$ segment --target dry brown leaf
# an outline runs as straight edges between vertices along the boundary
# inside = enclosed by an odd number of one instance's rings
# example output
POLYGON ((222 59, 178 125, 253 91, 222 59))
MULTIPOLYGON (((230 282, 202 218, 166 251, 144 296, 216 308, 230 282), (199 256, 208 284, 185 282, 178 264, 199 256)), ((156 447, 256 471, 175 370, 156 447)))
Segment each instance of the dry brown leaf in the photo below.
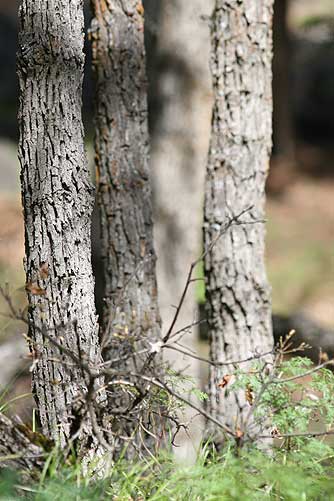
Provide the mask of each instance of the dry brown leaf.
POLYGON ((246 390, 245 394, 247 402, 251 405, 253 404, 254 400, 254 395, 253 390, 250 384, 248 384, 246 388, 246 390))
POLYGON ((324 363, 329 361, 329 357, 327 353, 326 352, 322 352, 322 349, 320 352, 319 361, 320 363, 324 363))
POLYGON ((139 2, 136 7, 137 12, 142 16, 144 15, 144 8, 142 2, 139 2))
POLYGON ((243 431, 239 428, 237 428, 235 434, 236 438, 242 438, 244 435, 243 431))
POLYGON ((231 380, 232 376, 228 374, 226 374, 226 376, 225 374, 220 382, 219 381, 218 387, 221 388, 225 388, 229 382, 231 380))
POLYGON ((27 283, 26 286, 26 290, 30 292, 31 294, 39 296, 42 296, 46 294, 46 290, 41 288, 37 283, 27 283))
POLYGON ((278 428, 277 427, 273 427, 275 428, 272 428, 271 432, 271 436, 275 438, 275 437, 279 437, 280 436, 280 432, 278 428))

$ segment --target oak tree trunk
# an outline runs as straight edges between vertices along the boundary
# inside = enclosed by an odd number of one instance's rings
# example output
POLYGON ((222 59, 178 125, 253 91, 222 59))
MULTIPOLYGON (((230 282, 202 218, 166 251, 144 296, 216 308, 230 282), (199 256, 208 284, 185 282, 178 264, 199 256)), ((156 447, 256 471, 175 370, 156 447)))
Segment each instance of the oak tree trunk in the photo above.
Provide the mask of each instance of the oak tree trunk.
POLYGON ((94 283, 91 265, 90 223, 94 192, 90 180, 84 147, 81 114, 81 95, 84 59, 83 50, 83 0, 45 0, 41 1, 23 0, 21 4, 18 67, 20 90, 19 119, 20 137, 19 152, 25 227, 25 252, 26 286, 29 304, 29 334, 34 362, 33 389, 43 433, 63 446, 80 428, 81 448, 92 432, 84 404, 87 383, 84 371, 59 349, 43 336, 43 332, 52 337, 61 345, 92 366, 100 362, 97 318, 94 303, 94 283))
MULTIPOLYGON (((269 351, 273 344, 271 318, 270 290, 267 281, 264 263, 264 208, 265 198, 264 187, 268 169, 271 146, 271 130, 272 100, 271 89, 272 29, 272 0, 231 1, 216 0, 212 23, 212 51, 211 60, 215 100, 212 124, 212 133, 206 177, 204 235, 206 249, 216 237, 227 222, 249 208, 248 212, 240 218, 249 224, 233 225, 227 233, 222 235, 205 260, 206 286, 211 344, 211 358, 214 363, 244 359, 256 353, 269 351)), ((222 377, 233 370, 232 366, 223 369, 215 368, 211 369, 209 386, 211 413, 234 430, 242 426, 245 414, 249 409, 244 392, 231 392, 218 386, 222 377)))
MULTIPOLYGON (((93 65, 96 77, 96 136, 95 141, 97 188, 101 222, 102 252, 105 280, 105 302, 102 323, 104 357, 106 361, 116 360, 113 366, 117 371, 131 379, 130 371, 152 374, 159 363, 159 355, 151 359, 151 364, 146 365, 147 354, 137 353, 148 348, 160 339, 160 319, 158 307, 155 269, 156 259, 153 244, 153 231, 150 175, 148 163, 149 150, 146 67, 144 41, 144 13, 142 5, 138 0, 108 1, 92 0, 94 16, 91 27, 91 37, 93 49, 93 65)), ((138 418, 126 426, 128 434, 138 426, 138 418)), ((114 393, 115 405, 122 406, 123 397, 114 393)))

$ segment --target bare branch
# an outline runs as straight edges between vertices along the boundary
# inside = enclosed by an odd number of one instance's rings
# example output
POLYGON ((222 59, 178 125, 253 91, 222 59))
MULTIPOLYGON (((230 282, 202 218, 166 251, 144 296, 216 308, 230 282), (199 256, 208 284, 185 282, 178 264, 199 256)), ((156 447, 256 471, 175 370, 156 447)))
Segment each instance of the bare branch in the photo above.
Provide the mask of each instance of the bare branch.
POLYGON ((299 379, 303 378, 316 372, 329 365, 334 365, 334 359, 330 359, 332 360, 327 361, 322 364, 318 365, 310 370, 302 373, 295 376, 293 376, 283 379, 275 379, 271 381, 271 384, 282 384, 299 379))
POLYGON ((145 376, 141 374, 132 373, 131 375, 149 382, 155 386, 159 387, 159 388, 164 390, 172 396, 178 400, 184 403, 188 406, 192 408, 202 415, 207 419, 215 424, 227 434, 235 437, 235 433, 229 428, 192 402, 183 397, 170 388, 164 383, 156 379, 145 376))
POLYGON ((253 208, 252 206, 245 209, 237 215, 232 218, 224 225, 222 227, 218 233, 217 237, 213 239, 207 248, 196 260, 191 263, 184 288, 179 302, 176 308, 175 314, 167 331, 163 338, 163 342, 166 343, 169 339, 172 334, 173 330, 178 319, 179 315, 184 303, 189 287, 193 280, 192 276, 195 268, 205 257, 213 248, 222 236, 227 232, 230 227, 234 225, 251 224, 255 224, 263 221, 256 220, 248 222, 240 221, 240 217, 251 210, 253 208))

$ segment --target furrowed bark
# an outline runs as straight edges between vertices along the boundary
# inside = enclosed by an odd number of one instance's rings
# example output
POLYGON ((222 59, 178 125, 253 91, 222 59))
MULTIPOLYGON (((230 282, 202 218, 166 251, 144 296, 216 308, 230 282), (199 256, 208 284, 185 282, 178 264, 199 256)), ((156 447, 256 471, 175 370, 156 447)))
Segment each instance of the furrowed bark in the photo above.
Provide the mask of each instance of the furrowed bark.
MULTIPOLYGON (((78 357, 94 366, 100 362, 97 319, 94 303, 94 283, 91 266, 90 223, 94 194, 89 175, 84 147, 81 114, 81 96, 84 60, 83 49, 83 0, 45 0, 41 1, 23 0, 21 4, 18 67, 20 89, 19 122, 20 133, 19 152, 25 227, 25 263, 29 311, 29 334, 34 361, 33 388, 43 433, 63 445, 77 432, 82 419, 83 401, 87 388, 87 380, 82 368, 43 337, 43 330, 78 357)), ((92 435, 88 418, 80 433, 81 437, 92 435)))
MULTIPOLYGON (((147 89, 144 42, 144 11, 141 3, 136 0, 111 1, 93 0, 92 6, 95 17, 92 22, 91 35, 93 50, 93 65, 96 77, 96 136, 95 143, 98 198, 101 219, 102 251, 105 279, 105 304, 103 318, 103 343, 105 360, 122 359, 117 365, 118 372, 128 374, 131 369, 142 370, 143 360, 135 353, 140 348, 148 347, 160 338, 160 317, 158 312, 155 267, 156 258, 153 246, 153 232, 150 175, 148 165, 148 140, 147 89)), ((120 406, 120 400, 114 395, 120 406)))
POLYGON ((44 464, 44 460, 46 453, 45 449, 38 443, 37 434, 32 433, 31 431, 30 436, 27 428, 12 421, 2 414, 0 412, 0 468, 9 468, 17 470, 23 470, 26 475, 29 471, 31 475, 36 470, 41 470, 44 464))
MULTIPOLYGON (((242 217, 248 224, 232 226, 228 232, 221 237, 205 259, 205 272, 211 347, 211 358, 215 363, 246 358, 253 354, 270 350, 273 344, 271 318, 270 289, 267 281, 264 263, 264 244, 265 230, 263 221, 265 197, 264 187, 268 169, 271 146, 271 132, 272 98, 271 94, 272 22, 272 0, 228 1, 216 0, 212 23, 212 53, 211 60, 215 100, 212 124, 212 135, 207 168, 205 202, 204 240, 206 248, 215 239, 226 222, 250 207, 242 217)), ((242 428, 245 415, 249 410, 244 391, 230 392, 228 386, 224 390, 218 386, 224 374, 234 371, 232 366, 223 369, 211 368, 209 387, 211 414, 233 429, 242 428)))
POLYGON ((101 218, 102 248, 106 281, 105 304, 103 323, 107 330, 106 359, 123 351, 131 352, 131 342, 136 336, 145 334, 147 340, 154 341, 159 337, 160 321, 157 305, 157 294, 155 272, 155 255, 153 245, 153 232, 151 198, 148 163, 147 90, 143 33, 143 14, 137 1, 115 2, 109 2, 110 7, 100 0, 93 1, 95 18, 92 24, 93 60, 96 77, 96 157, 98 196, 101 218))

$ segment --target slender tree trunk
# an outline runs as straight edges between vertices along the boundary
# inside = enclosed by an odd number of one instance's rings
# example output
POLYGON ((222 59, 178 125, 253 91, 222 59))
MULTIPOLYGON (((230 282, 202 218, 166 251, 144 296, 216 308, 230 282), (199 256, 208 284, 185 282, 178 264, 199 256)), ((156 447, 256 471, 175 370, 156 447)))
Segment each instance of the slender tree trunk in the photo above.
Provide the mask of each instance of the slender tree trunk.
MULTIPOLYGON (((204 236, 206 247, 215 239, 226 222, 248 208, 248 212, 241 218, 250 224, 234 226, 220 238, 205 260, 206 285, 211 342, 211 358, 215 363, 246 358, 256 353, 269 351, 273 344, 271 318, 270 291, 267 281, 264 263, 264 206, 265 200, 264 187, 268 169, 271 144, 271 131, 272 99, 271 95, 272 19, 272 0, 256 0, 240 2, 236 0, 217 0, 212 21, 212 69, 215 100, 212 124, 212 135, 207 169, 205 203, 204 236)), ((218 386, 224 374, 234 370, 232 366, 223 369, 213 368, 210 375, 210 402, 212 414, 233 429, 240 427, 248 407, 244 392, 231 392, 218 386)))
MULTIPOLYGON (((144 12, 141 2, 137 0, 112 1, 92 0, 94 16, 91 32, 93 48, 93 64, 96 76, 96 135, 95 142, 98 197, 101 221, 102 245, 105 279, 105 304, 103 318, 103 345, 105 360, 120 359, 116 366, 119 373, 127 375, 133 370, 152 373, 154 364, 145 365, 146 355, 138 355, 138 349, 148 348, 160 338, 160 318, 158 308, 155 269, 156 258, 153 246, 153 230, 150 176, 148 164, 148 140, 147 88, 144 41, 144 12)), ((120 406, 123 398, 114 392, 114 397, 120 406)), ((131 427, 138 427, 138 419, 126 428, 131 433, 131 427)))
POLYGON ((21 166, 22 197, 24 210, 26 259, 25 263, 29 309, 29 334, 34 362, 33 387, 43 433, 64 445, 81 427, 81 448, 91 434, 91 427, 85 413, 84 398, 87 381, 81 368, 76 366, 71 359, 43 337, 43 331, 83 360, 93 365, 100 361, 97 318, 94 303, 94 283, 91 266, 90 221, 93 203, 93 189, 90 180, 84 148, 81 114, 81 95, 84 59, 83 50, 83 0, 45 0, 41 1, 23 0, 21 7, 18 64, 20 91, 19 125, 20 129, 19 155, 21 166))
MULTIPOLYGON (((155 29, 157 36, 155 53, 148 62, 151 76, 150 85, 150 112, 152 143, 151 159, 154 196, 155 229, 159 260, 157 264, 159 287, 159 296, 164 326, 166 327, 174 314, 174 307, 183 289, 190 264, 201 253, 201 227, 204 192, 205 164, 210 135, 210 121, 212 106, 212 95, 209 66, 210 44, 208 21, 204 18, 212 13, 213 1, 203 2, 199 0, 188 2, 181 0, 145 1, 149 6, 149 12, 159 8, 160 14, 157 25, 152 25, 148 16, 148 30, 155 29)), ((196 311, 195 293, 191 293, 179 320, 179 327, 189 324, 194 318, 196 311)))
MULTIPOLYGON (((158 256, 157 268, 159 300, 164 330, 168 328, 175 313, 173 306, 177 303, 182 293, 191 262, 201 253, 201 229, 204 192, 205 165, 210 135, 210 121, 212 106, 212 96, 209 63, 210 49, 210 33, 208 19, 212 12, 214 0, 145 0, 146 23, 148 50, 150 121, 152 141, 151 161, 154 193, 155 237, 158 256)), ((185 456, 187 460, 196 453, 194 445, 200 441, 202 428, 200 417, 194 418, 195 411, 186 409, 186 420, 192 422, 187 433, 180 432, 177 437, 178 448, 174 452, 179 456, 185 456)), ((190 325, 197 317, 196 286, 192 286, 187 296, 177 324, 176 329, 190 325)), ((168 360, 177 371, 188 367, 186 372, 198 381, 200 368, 196 361, 185 357, 175 356, 175 352, 169 351, 168 360)), ((198 342, 198 331, 196 326, 184 334, 183 342, 196 350, 198 342)))

